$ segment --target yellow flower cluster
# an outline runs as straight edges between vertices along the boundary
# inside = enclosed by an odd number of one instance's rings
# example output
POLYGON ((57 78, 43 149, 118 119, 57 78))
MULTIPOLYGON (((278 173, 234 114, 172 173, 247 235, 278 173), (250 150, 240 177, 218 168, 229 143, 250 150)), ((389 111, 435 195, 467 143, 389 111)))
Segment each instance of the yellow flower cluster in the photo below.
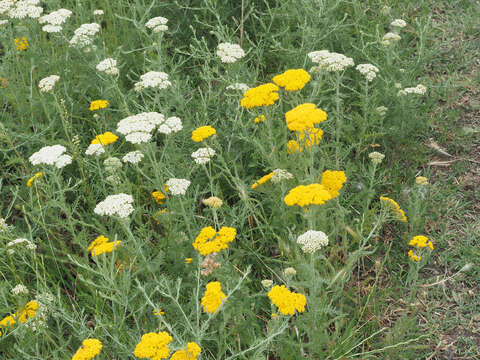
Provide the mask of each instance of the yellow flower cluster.
POLYGON ((301 312, 305 312, 306 300, 305 295, 301 294, 292 292, 285 287, 285 285, 276 285, 268 292, 268 296, 274 304, 278 307, 278 311, 284 315, 293 315, 296 311, 301 312))
POLYGON ((337 171, 325 170, 322 175, 321 183, 327 190, 333 198, 339 197, 339 191, 343 186, 347 179, 345 173, 342 171, 337 171))
POLYGON ((279 75, 273 77, 273 82, 277 85, 284 88, 288 91, 294 91, 302 89, 310 80, 311 78, 307 71, 300 69, 290 69, 279 75))
POLYGON ((202 201, 203 204, 212 208, 218 209, 219 208, 222 206, 223 202, 221 199, 215 196, 212 196, 208 198, 203 200, 202 201))
POLYGON ((110 103, 106 100, 95 100, 91 102, 89 109, 91 111, 97 111, 95 110, 105 109, 109 104, 110 103))
POLYGON ((258 187, 258 186, 267 182, 274 176, 274 173, 272 172, 270 172, 256 181, 252 186, 251 184, 251 189, 254 189, 258 187))
MULTIPOLYGON (((434 249, 433 243, 431 242, 429 238, 423 235, 418 235, 413 237, 410 241, 408 245, 414 247, 421 249, 429 247, 430 251, 434 249)), ((412 251, 414 250, 409 250, 408 255, 411 260, 415 262, 421 261, 422 257, 418 255, 417 255, 412 251)))
POLYGON ((271 83, 267 83, 248 90, 244 93, 244 97, 241 101, 241 106, 247 109, 251 109, 255 107, 264 106, 268 106, 273 105, 275 101, 279 99, 278 91, 279 89, 277 86, 271 83))
POLYGON ((197 356, 201 353, 201 349, 199 345, 194 342, 189 342, 186 349, 179 350, 174 353, 170 359, 171 360, 197 360, 197 356))
POLYGON ((328 190, 322 185, 317 183, 315 183, 308 185, 301 185, 294 188, 290 190, 288 194, 284 197, 284 201, 286 205, 290 206, 297 205, 301 207, 311 205, 321 205, 333 198, 332 197, 328 190))
POLYGON ((254 118, 254 123, 256 123, 265 122, 266 120, 266 119, 265 115, 259 115, 258 117, 254 118))
POLYGON ((169 343, 174 339, 166 332, 161 332, 157 333, 151 332, 142 336, 141 341, 137 344, 135 349, 133 353, 136 357, 145 359, 148 358, 155 360, 165 359, 169 357, 170 352, 169 343))
POLYGON ((381 196, 380 199, 381 205, 390 211, 396 219, 403 222, 407 222, 407 217, 406 217, 404 212, 400 207, 397 202, 390 198, 381 196))
POLYGON ((434 248, 433 244, 429 239, 429 238, 423 235, 418 235, 416 236, 415 236, 410 240, 409 245, 412 246, 419 248, 423 248, 427 247, 431 250, 435 249, 434 248))
POLYGON ((309 128, 302 132, 296 132, 297 140, 290 140, 287 144, 288 153, 303 152, 304 149, 308 149, 313 145, 318 145, 323 136, 323 132, 321 129, 313 128, 309 128))
POLYGON ((285 117, 288 129, 292 131, 305 132, 306 130, 314 127, 314 125, 324 121, 327 119, 327 114, 322 110, 317 108, 315 104, 310 103, 306 103, 299 105, 286 113, 285 112, 285 117))
POLYGON ((222 227, 217 233, 214 228, 210 227, 204 227, 199 234, 192 245, 197 250, 203 255, 207 255, 228 248, 228 243, 234 241, 236 234, 236 229, 231 227, 222 227))
POLYGON ((22 38, 15 38, 14 41, 15 46, 17 50, 24 51, 29 47, 29 44, 27 38, 24 36, 20 37, 22 38))
POLYGON ((99 143, 105 146, 115 142, 118 140, 118 136, 117 136, 111 132, 107 131, 106 133, 100 134, 94 138, 91 142, 91 144, 99 144, 99 143))
POLYGON ((96 256, 100 255, 104 253, 109 253, 115 250, 122 242, 123 241, 119 241, 109 242, 109 238, 106 237, 102 235, 98 237, 89 245, 88 250, 89 251, 91 252, 91 256, 96 256))
POLYGON ((192 132, 192 140, 196 142, 200 142, 209 137, 216 134, 216 129, 210 126, 203 126, 198 128, 192 132))
POLYGON ((21 323, 26 323, 28 319, 32 318, 36 315, 39 305, 36 301, 29 301, 23 309, 18 311, 12 315, 8 316, 4 318, 0 321, 0 337, 2 333, 1 329, 11 327, 17 323, 17 321, 21 323))
POLYGON ((77 351, 73 357, 72 360, 89 360, 93 358, 100 353, 100 352, 102 348, 102 343, 97 339, 91 338, 93 339, 85 339, 82 343, 82 345, 77 351))
MULTIPOLYGON (((161 205, 162 204, 163 204, 166 198, 166 196, 163 192, 159 191, 154 191, 153 193, 152 191, 152 196, 156 203, 161 205)), ((168 186, 166 186, 166 191, 168 191, 168 186)))
POLYGON ((166 313, 160 309, 154 309, 153 312, 154 315, 157 316, 163 315, 166 313))
POLYGON ((221 283, 217 281, 209 282, 206 286, 206 290, 204 295, 201 300, 201 304, 204 310, 204 311, 212 314, 216 312, 221 305, 223 300, 226 296, 221 289, 221 283))
POLYGON ((27 187, 31 187, 31 186, 35 180, 36 179, 42 176, 43 176, 44 173, 42 172, 37 172, 36 174, 27 181, 27 187))

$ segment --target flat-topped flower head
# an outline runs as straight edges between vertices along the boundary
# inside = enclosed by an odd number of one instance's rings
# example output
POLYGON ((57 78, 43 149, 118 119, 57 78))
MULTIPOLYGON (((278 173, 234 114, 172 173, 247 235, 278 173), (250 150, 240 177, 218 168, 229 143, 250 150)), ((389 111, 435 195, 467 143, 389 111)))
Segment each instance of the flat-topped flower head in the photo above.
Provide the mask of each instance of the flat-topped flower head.
POLYGON ((56 83, 59 81, 60 77, 57 75, 51 75, 47 77, 40 80, 38 86, 40 90, 40 92, 46 93, 52 91, 56 83))
POLYGON ((385 155, 379 152, 374 151, 374 152, 369 153, 368 157, 369 157, 374 165, 377 165, 381 163, 385 157, 385 155))
POLYGON ((163 331, 158 333, 151 332, 143 335, 140 342, 136 346, 136 347, 133 353, 136 357, 140 358, 145 359, 151 358, 153 360, 157 360, 169 358, 170 352, 169 344, 173 339, 167 332, 163 331))
POLYGON ((251 88, 244 93, 244 97, 241 101, 241 106, 250 109, 261 106, 269 106, 274 104, 279 98, 278 92, 279 88, 275 85, 271 83, 267 83, 253 88, 251 88))
POLYGON ((104 253, 109 253, 115 250, 122 242, 123 241, 114 241, 110 242, 108 238, 102 235, 98 237, 89 245, 88 250, 89 251, 91 252, 91 256, 96 256, 100 255, 104 253))
POLYGON ((292 131, 304 132, 308 129, 314 128, 314 125, 324 121, 328 118, 326 112, 321 109, 318 109, 315 104, 309 103, 305 103, 300 105, 299 105, 294 108, 286 113, 285 114, 285 118, 287 125, 288 129, 292 131))
POLYGON ((173 196, 174 195, 185 195, 186 192, 191 183, 189 180, 185 179, 171 178, 166 182, 166 186, 168 187, 169 192, 171 192, 173 196))
POLYGON ((321 183, 327 190, 331 195, 333 199, 339 196, 339 192, 342 188, 347 179, 345 173, 342 171, 337 171, 325 170, 322 175, 321 183))
POLYGON ((302 246, 302 251, 306 253, 313 253, 328 245, 329 241, 328 237, 325 233, 321 231, 310 230, 305 233, 297 237, 297 243, 302 246))
POLYGON ((133 115, 123 119, 117 124, 117 129, 116 131, 125 136, 127 141, 136 144, 144 142, 148 142, 152 137, 151 132, 158 126, 163 124, 165 120, 164 115, 156 112, 146 112, 134 115, 133 115))
POLYGON ((230 85, 229 85, 225 88, 228 90, 239 90, 244 92, 248 90, 249 90, 249 86, 247 84, 243 83, 235 83, 230 85))
POLYGON ((308 72, 302 69, 290 69, 279 75, 273 77, 272 81, 277 85, 284 88, 288 91, 295 91, 300 90, 310 81, 311 77, 308 72))
POLYGON ((221 283, 217 281, 209 282, 206 286, 206 290, 204 295, 201 300, 201 304, 203 308, 204 312, 207 312, 211 314, 215 313, 222 304, 223 300, 227 297, 222 291, 221 287, 221 283))
POLYGON ((22 38, 15 38, 14 41, 15 46, 17 50, 24 51, 30 46, 26 37, 24 36, 20 37, 22 38))
POLYGON ((404 20, 400 19, 395 19, 395 20, 391 22, 390 26, 393 27, 400 28, 404 28, 406 26, 406 22, 404 20))
POLYGON ((82 345, 77 351, 73 357, 72 360, 88 360, 92 359, 100 353, 102 348, 102 344, 100 340, 96 339, 85 339, 82 343, 82 345))
POLYGON ((406 217, 404 212, 400 207, 397 202, 390 198, 381 196, 380 199, 381 204, 393 217, 396 220, 404 222, 407 222, 407 217, 406 217))
POLYGON ((220 43, 217 48, 217 54, 220 58, 223 63, 233 63, 242 58, 246 55, 244 51, 238 44, 234 44, 226 42, 227 43, 220 43))
POLYGON ((417 176, 415 180, 417 185, 419 185, 424 186, 429 184, 428 182, 428 178, 421 176, 417 176))
POLYGON ((115 59, 111 58, 107 58, 103 60, 98 64, 97 63, 96 69, 101 72, 103 72, 110 75, 118 75, 119 71, 117 67, 117 62, 115 59))
POLYGON ((171 360, 197 360, 197 356, 201 353, 201 348, 194 342, 189 342, 187 345, 186 349, 177 350, 176 352, 171 355, 173 356, 169 359, 171 360))
POLYGON ((354 66, 354 62, 352 58, 346 57, 345 55, 333 52, 329 52, 328 50, 321 50, 319 51, 310 52, 308 55, 312 62, 317 63, 319 68, 331 72, 344 71, 348 67, 354 66))
POLYGON ((159 133, 167 134, 167 135, 171 133, 177 132, 183 129, 183 127, 181 119, 177 117, 168 117, 163 123, 159 125, 158 130, 159 133))
POLYGON ((231 227, 221 227, 217 233, 215 229, 209 226, 202 229, 192 245, 195 249, 199 251, 201 255, 207 255, 213 253, 218 253, 220 250, 228 248, 230 242, 233 242, 236 236, 236 229, 231 227))
POLYGON ((427 237, 423 235, 416 235, 418 236, 414 236, 410 241, 408 245, 411 246, 413 246, 419 248, 424 248, 428 247, 431 250, 435 249, 434 248, 433 244, 428 237, 427 237))
POLYGON ((70 45, 79 48, 86 48, 93 44, 95 35, 100 31, 101 27, 98 23, 88 23, 87 24, 83 24, 78 28, 74 31, 74 35, 70 41, 70 45))
POLYGON ((268 293, 268 297, 271 299, 272 303, 278 307, 278 311, 284 315, 294 315, 296 311, 300 312, 304 312, 306 304, 306 299, 303 294, 295 293, 287 289, 285 285, 275 285, 268 293))
POLYGON ((284 180, 288 180, 293 178, 293 175, 286 170, 282 169, 276 169, 274 170, 273 171, 273 175, 270 180, 271 180, 272 183, 276 184, 284 180))
POLYGON ((427 89, 424 85, 420 84, 415 87, 404 88, 404 89, 399 91, 397 94, 397 96, 403 96, 409 94, 423 95, 426 93, 427 89))
POLYGON ((164 32, 168 30, 168 26, 166 25, 168 21, 168 19, 164 17, 159 16, 151 19, 144 25, 151 30, 156 33, 163 32, 164 32))
POLYGON ((109 102, 106 100, 95 100, 91 102, 89 109, 90 111, 94 111, 104 109, 108 107, 109 106, 109 102))
POLYGON ((43 8, 35 5, 39 4, 40 0, 19 0, 13 2, 9 8, 8 12, 8 16, 13 19, 22 19, 27 18, 38 19, 43 12, 43 8))
POLYGON ((284 201, 287 206, 291 206, 296 205, 302 207, 310 205, 321 205, 332 199, 331 193, 323 185, 316 183, 308 185, 301 185, 294 188, 290 190, 288 194, 284 197, 284 201))
POLYGON ((208 138, 216 134, 216 129, 210 126, 203 126, 198 128, 192 132, 192 140, 196 142, 200 142, 207 138, 208 138))
MULTIPOLYGON (((152 196, 156 203, 160 205, 163 204, 166 199, 166 195, 161 191, 157 191, 159 190, 152 192, 152 196)), ((168 191, 168 188, 166 188, 166 191, 168 191)))
POLYGON ((251 185, 251 189, 255 189, 256 188, 260 185, 264 184, 270 180, 271 180, 275 173, 271 172, 262 177, 256 181, 251 185))
POLYGON ((134 84, 136 92, 141 91, 146 88, 165 89, 172 85, 170 81, 169 82, 169 77, 167 73, 163 72, 150 71, 140 76, 140 81, 134 84))
POLYGON ((212 208, 217 209, 221 207, 223 203, 223 201, 219 198, 215 196, 211 196, 211 197, 202 200, 202 203, 207 206, 212 208))
POLYGON ((71 163, 72 161, 72 157, 63 153, 67 150, 64 146, 60 145, 55 145, 51 146, 46 146, 41 149, 29 157, 29 161, 34 165, 44 164, 49 165, 54 165, 58 168, 61 168, 71 163))
POLYGON ((99 215, 104 215, 111 216, 115 215, 121 218, 127 218, 134 210, 133 205, 133 197, 130 195, 122 193, 114 195, 109 195, 105 200, 101 202, 95 207, 94 212, 99 215))
POLYGON ((143 159, 144 155, 141 151, 136 150, 128 153, 122 158, 122 161, 126 163, 136 164, 140 162, 143 159))
POLYGON ((197 164, 205 164, 209 162, 211 158, 215 157, 216 151, 209 147, 205 147, 199 149, 191 154, 191 156, 197 164))
POLYGON ((117 141, 118 140, 118 136, 109 131, 105 132, 105 133, 97 135, 91 142, 91 144, 101 144, 105 146, 113 143, 117 141))
POLYGON ((401 40, 401 36, 397 34, 392 32, 388 32, 383 36, 382 41, 381 40, 382 45, 388 46, 393 44, 401 40))
POLYGON ((364 75, 367 80, 367 81, 371 82, 376 76, 376 74, 379 70, 377 67, 371 64, 360 64, 356 66, 356 70, 357 70, 363 75, 364 75))

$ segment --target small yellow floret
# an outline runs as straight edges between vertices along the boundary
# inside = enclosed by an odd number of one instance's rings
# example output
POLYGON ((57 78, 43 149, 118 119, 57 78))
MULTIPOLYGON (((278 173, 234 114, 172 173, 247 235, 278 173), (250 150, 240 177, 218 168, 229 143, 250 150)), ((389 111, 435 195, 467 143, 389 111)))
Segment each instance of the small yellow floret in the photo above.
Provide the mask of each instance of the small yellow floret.
POLYGON ((274 77, 273 82, 277 85, 284 88, 288 91, 294 91, 302 89, 310 80, 311 78, 307 71, 300 69, 290 69, 281 74, 274 77))
POLYGON ((17 50, 24 51, 29 47, 29 44, 27 38, 24 36, 20 37, 22 38, 15 38, 14 41, 15 46, 17 50))
POLYGON ((266 119, 265 115, 259 115, 258 117, 254 118, 254 122, 256 123, 265 122, 266 120, 266 119))
POLYGON ((109 253, 115 250, 122 242, 123 241, 119 241, 109 242, 109 238, 106 237, 102 235, 98 237, 89 245, 89 246, 87 250, 91 252, 91 256, 96 256, 100 255, 104 253, 109 253))

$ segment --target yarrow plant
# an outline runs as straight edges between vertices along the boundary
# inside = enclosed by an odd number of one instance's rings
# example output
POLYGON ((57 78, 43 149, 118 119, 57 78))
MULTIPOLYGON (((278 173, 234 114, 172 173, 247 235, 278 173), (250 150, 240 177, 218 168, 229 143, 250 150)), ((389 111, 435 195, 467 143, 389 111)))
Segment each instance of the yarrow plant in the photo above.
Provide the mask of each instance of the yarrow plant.
POLYGON ((167 73, 163 72, 150 71, 140 76, 140 81, 135 84, 135 91, 140 92, 146 88, 165 89, 172 85, 170 81, 169 82, 169 77, 167 73))
POLYGON ((97 215, 111 216, 115 215, 121 218, 127 218, 134 210, 133 205, 133 197, 130 195, 122 193, 114 195, 110 195, 103 201, 97 204, 94 211, 97 215))
POLYGON ((165 18, 160 16, 159 17, 155 17, 149 20, 145 25, 147 28, 152 29, 154 33, 164 32, 168 30, 168 26, 166 25, 168 21, 169 20, 165 18))
POLYGON ((40 90, 40 92, 47 93, 47 92, 51 92, 56 84, 60 79, 60 76, 56 75, 51 75, 47 77, 40 80, 38 86, 40 90))
POLYGON ((297 243, 302 246, 302 251, 310 254, 315 252, 328 245, 328 237, 325 233, 321 231, 310 230, 305 233, 301 235, 297 238, 297 243))
POLYGON ((220 43, 217 48, 217 54, 220 58, 223 63, 234 63, 245 56, 245 52, 244 51, 238 44, 234 44, 226 42, 227 43, 220 43))
POLYGON ((67 150, 64 146, 60 145, 54 145, 52 146, 46 146, 30 156, 29 160, 31 164, 36 165, 44 164, 49 165, 53 165, 58 168, 62 168, 72 162, 71 156, 63 153, 67 150))

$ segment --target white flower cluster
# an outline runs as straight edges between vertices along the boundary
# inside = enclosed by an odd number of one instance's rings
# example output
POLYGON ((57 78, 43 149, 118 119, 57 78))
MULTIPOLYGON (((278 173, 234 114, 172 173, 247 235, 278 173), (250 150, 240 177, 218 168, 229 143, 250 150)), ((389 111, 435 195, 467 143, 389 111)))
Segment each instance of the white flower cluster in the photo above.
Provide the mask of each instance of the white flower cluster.
POLYGON ((52 294, 46 293, 38 294, 35 300, 38 303, 39 307, 36 312, 34 318, 29 320, 25 325, 35 332, 38 328, 45 328, 47 325, 47 318, 51 310, 51 306, 55 299, 52 294))
POLYGON ((0 0, 0 15, 5 13, 9 11, 12 6, 14 5, 15 1, 16 0, 0 0))
POLYGON ((192 153, 191 156, 197 164, 203 164, 208 163, 213 156, 214 158, 216 151, 209 147, 203 147, 192 153))
POLYGON ((118 132, 126 136, 126 140, 134 144, 142 143, 147 142, 152 138, 151 132, 155 129, 155 127, 164 123, 165 119, 164 115, 156 112, 146 112, 130 116, 121 120, 117 125, 117 132, 118 132))
POLYGON ((29 291, 27 287, 22 284, 18 284, 13 288, 11 289, 11 293, 16 296, 19 295, 28 295, 29 291))
POLYGON ((63 153, 67 150, 64 146, 60 145, 54 145, 52 146, 46 146, 41 149, 29 157, 29 161, 34 165, 44 164, 49 165, 54 165, 58 168, 62 168, 72 162, 72 157, 63 153))
POLYGON ((158 132, 165 134, 169 134, 173 132, 177 132, 183 129, 183 127, 181 119, 177 117, 169 117, 169 118, 165 120, 165 122, 161 124, 158 128, 158 132))
POLYGON ((58 10, 54 11, 47 15, 45 15, 39 18, 39 24, 45 24, 42 28, 43 32, 54 33, 62 31, 62 26, 68 18, 72 15, 72 11, 63 8, 58 10))
POLYGON ((119 159, 115 157, 108 157, 108 158, 104 160, 104 164, 106 172, 114 174, 118 171, 117 170, 121 169, 123 165, 120 159, 119 159))
POLYGON ((309 52, 308 56, 311 60, 313 62, 318 64, 320 69, 323 69, 329 72, 343 71, 346 68, 354 65, 353 59, 345 56, 346 55, 327 51, 329 50, 321 50, 319 51, 309 52))
POLYGON ((379 70, 377 67, 371 64, 360 64, 356 66, 356 70, 357 70, 363 75, 366 77, 367 81, 371 82, 376 76, 376 74, 379 70))
POLYGON ((93 15, 100 16, 104 15, 104 11, 102 9, 98 9, 93 11, 93 15))
POLYGON ((282 169, 277 169, 273 170, 273 175, 270 180, 271 182, 276 184, 277 183, 281 182, 283 180, 287 180, 293 178, 293 175, 287 171, 282 169))
POLYGON ((123 155, 122 161, 126 163, 136 164, 140 162, 143 159, 144 155, 141 151, 136 150, 128 153, 124 156, 123 155))
POLYGON ((155 33, 167 31, 168 30, 168 26, 166 25, 168 21, 169 20, 165 18, 160 16, 150 19, 145 25, 146 27, 152 29, 155 33))
POLYGON ((7 243, 7 248, 8 248, 7 252, 11 255, 15 253, 14 247, 16 247, 16 245, 23 244, 25 244, 25 247, 29 250, 34 250, 37 248, 35 244, 27 239, 23 238, 19 238, 7 243))
POLYGON ((154 88, 163 89, 168 88, 172 83, 168 80, 169 76, 164 72, 160 72, 150 71, 145 74, 140 76, 140 81, 135 84, 135 90, 138 92, 146 88, 154 88))
POLYGON ((397 93, 398 96, 403 96, 409 94, 411 94, 424 95, 428 89, 423 85, 420 84, 415 87, 405 88, 397 93))
POLYGON ((88 24, 83 24, 78 28, 74 31, 74 35, 70 41, 70 45, 80 48, 85 48, 89 46, 93 43, 93 38, 100 30, 100 25, 96 23, 86 23, 88 24))
POLYGON ((26 17, 33 18, 39 18, 43 12, 43 8, 38 6, 39 0, 21 0, 19 1, 14 1, 13 6, 9 10, 8 14, 10 18, 21 19, 28 18, 26 17))
POLYGON ((377 165, 381 163, 385 157, 385 155, 379 152, 374 151, 374 152, 369 153, 368 157, 369 157, 374 165, 377 165))
POLYGON ((217 47, 217 54, 220 58, 223 63, 234 63, 245 56, 245 52, 244 51, 238 44, 234 44, 230 43, 226 42, 228 43, 220 43, 217 47))
POLYGON ((169 192, 170 192, 174 195, 184 195, 186 192, 191 183, 188 179, 183 179, 171 178, 165 183, 168 188, 169 192))
POLYGON ((389 25, 392 27, 404 28, 406 26, 406 22, 404 20, 400 19, 396 19, 389 25))
POLYGON ((106 58, 97 65, 96 68, 98 71, 103 72, 110 75, 116 75, 119 73, 119 69, 115 66, 117 66, 117 62, 115 59, 111 58, 106 58))
POLYGON ((51 91, 54 87, 57 82, 59 81, 60 77, 57 75, 51 75, 47 77, 40 80, 38 85, 40 90, 40 92, 46 93, 51 91))
POLYGON ((115 215, 119 216, 121 218, 127 218, 134 210, 133 205, 133 197, 130 195, 121 193, 114 195, 110 195, 103 201, 97 204, 94 210, 95 213, 99 215, 106 215, 110 216, 115 215))
POLYGON ((5 232, 9 230, 9 224, 8 226, 4 218, 0 218, 0 233, 3 232, 5 232))
POLYGON ((0 26, 4 25, 8 23, 8 20, 0 20, 0 26))
POLYGON ((301 235, 297 238, 297 243, 302 245, 302 250, 303 252, 312 254, 323 247, 327 246, 329 241, 328 237, 325 233, 321 231, 310 230, 305 233, 301 235))
POLYGON ((388 108, 384 106, 380 106, 376 108, 377 113, 381 116, 385 116, 388 110, 388 108))
POLYGON ((248 90, 249 90, 249 86, 247 84, 243 83, 235 83, 226 87, 227 90, 240 90, 244 92, 248 90))
POLYGON ((401 40, 401 36, 397 34, 392 32, 387 32, 383 37, 381 43, 386 46, 388 46, 400 40, 401 40))
POLYGON ((104 153, 105 153, 104 147, 103 144, 99 143, 95 143, 97 144, 90 144, 86 150, 85 153, 87 155, 93 155, 98 156, 104 153))

